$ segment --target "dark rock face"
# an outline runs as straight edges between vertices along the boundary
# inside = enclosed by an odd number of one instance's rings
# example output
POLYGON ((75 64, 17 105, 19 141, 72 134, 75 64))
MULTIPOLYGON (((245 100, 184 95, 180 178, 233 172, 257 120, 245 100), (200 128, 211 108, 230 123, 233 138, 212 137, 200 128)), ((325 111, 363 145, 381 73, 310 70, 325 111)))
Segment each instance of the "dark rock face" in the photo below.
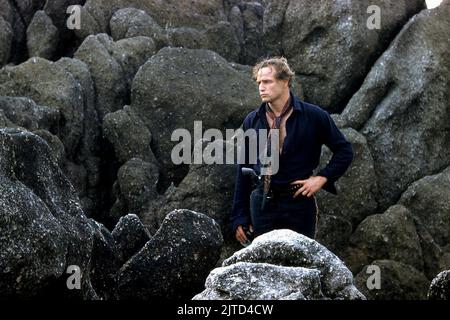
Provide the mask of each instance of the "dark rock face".
POLYGON ((206 282, 206 290, 194 298, 199 299, 218 299, 225 298, 252 299, 257 295, 268 299, 275 298, 298 299, 310 298, 314 299, 324 297, 335 299, 364 299, 363 295, 353 286, 353 276, 341 260, 316 241, 290 230, 276 230, 257 237, 251 245, 237 252, 223 262, 222 268, 216 269, 211 273, 206 282), (274 284, 273 275, 282 281, 289 284, 289 290, 280 284, 274 284), (257 278, 252 280, 247 278, 250 271, 257 278), (250 285, 260 277, 261 283, 254 286, 250 285), (301 277, 296 281, 289 281, 297 276, 301 277), (245 281, 250 283, 244 285, 245 281))
POLYGON ((412 215, 418 218, 420 222, 430 234, 437 244, 444 246, 450 243, 450 202, 447 200, 450 199, 450 167, 438 174, 425 177, 411 184, 408 188, 402 195, 399 202, 410 210, 412 215))
POLYGON ((415 225, 409 211, 404 207, 400 205, 394 205, 382 214, 377 214, 367 217, 358 227, 350 239, 351 246, 363 252, 366 258, 366 262, 360 261, 364 266, 374 260, 389 259, 408 264, 414 267, 419 271, 423 271, 423 259, 420 240, 417 234, 415 225))
POLYGON ((187 210, 177 210, 168 214, 158 231, 149 242, 122 267, 119 273, 119 282, 118 291, 121 299, 148 299, 160 297, 169 298, 190 298, 200 290, 209 272, 214 266, 219 257, 223 240, 221 235, 219 226, 211 219, 202 214, 187 210))
POLYGON ((371 283, 369 278, 372 274, 372 271, 368 272, 367 271, 368 266, 365 266, 361 272, 355 277, 356 284, 359 290, 364 293, 368 299, 373 300, 422 300, 426 299, 426 293, 429 286, 429 280, 420 272, 412 266, 400 262, 389 260, 375 260, 369 265, 379 267, 380 273, 380 289, 375 288, 371 289, 368 289, 367 282, 371 283))
POLYGON ((428 298, 431 300, 450 300, 450 270, 447 270, 440 273, 436 276, 431 283, 428 294, 428 298))
POLYGON ((36 12, 27 30, 27 44, 29 56, 32 57, 38 56, 47 59, 52 59, 56 51, 59 39, 58 29, 53 25, 51 18, 46 15, 45 11, 40 10, 36 12))
POLYGON ((153 40, 147 37, 138 37, 120 40, 117 42, 113 42, 112 38, 105 34, 99 34, 99 35, 87 37, 75 53, 75 57, 85 62, 89 67, 94 82, 94 86, 96 94, 96 104, 100 119, 102 119, 109 112, 115 111, 123 107, 127 102, 129 89, 132 80, 137 70, 149 57, 153 55, 155 48, 153 40), (111 93, 111 87, 115 90, 111 93))
POLYGON ((92 298, 97 297, 91 285, 89 275, 93 236, 94 232, 79 205, 75 191, 58 167, 53 158, 49 146, 39 137, 29 132, 16 129, 0 129, 0 180, 0 199, 1 256, 1 283, 1 295, 5 297, 35 296, 43 292, 49 287, 57 289, 47 293, 57 296, 92 298), (77 265, 83 273, 81 290, 69 291, 65 286, 65 269, 71 265, 77 265))
POLYGON ((11 47, 13 36, 13 32, 10 25, 7 21, 5 21, 3 17, 0 16, 0 43, 2 43, 2 46, 0 50, 0 67, 6 64, 9 60, 11 52, 11 47))
POLYGON ((147 229, 142 223, 138 217, 134 214, 128 214, 128 215, 121 217, 118 223, 112 232, 112 236, 115 242, 117 252, 117 256, 120 263, 122 265, 136 253, 151 239, 151 235, 147 229))
POLYGON ((359 91, 353 96, 342 115, 346 120, 345 125, 358 129, 366 136, 373 158, 380 191, 379 201, 384 207, 396 200, 409 184, 425 175, 433 174, 447 166, 450 155, 450 129, 449 125, 450 109, 448 102, 450 98, 448 89, 449 85, 450 61, 448 54, 448 40, 450 32, 450 23, 448 19, 450 11, 450 5, 446 3, 432 10, 425 10, 411 19, 371 70, 359 91))

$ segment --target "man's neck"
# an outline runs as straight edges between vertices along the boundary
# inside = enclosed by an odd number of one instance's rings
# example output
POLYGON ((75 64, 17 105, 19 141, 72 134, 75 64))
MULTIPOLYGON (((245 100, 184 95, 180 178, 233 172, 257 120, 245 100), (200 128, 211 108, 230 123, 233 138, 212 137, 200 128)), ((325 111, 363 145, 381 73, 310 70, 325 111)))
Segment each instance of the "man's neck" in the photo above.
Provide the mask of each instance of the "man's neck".
POLYGON ((270 102, 269 103, 270 108, 273 110, 276 116, 279 116, 283 110, 284 107, 288 101, 290 97, 290 94, 288 90, 287 93, 283 94, 281 97, 274 101, 270 102))

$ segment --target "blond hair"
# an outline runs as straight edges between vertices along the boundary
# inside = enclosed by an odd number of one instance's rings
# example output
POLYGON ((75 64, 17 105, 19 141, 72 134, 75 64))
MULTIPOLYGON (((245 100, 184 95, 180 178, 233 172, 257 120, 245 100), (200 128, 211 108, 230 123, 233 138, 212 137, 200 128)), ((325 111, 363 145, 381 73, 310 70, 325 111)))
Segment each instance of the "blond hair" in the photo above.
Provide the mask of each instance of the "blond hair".
POLYGON ((279 80, 288 80, 289 86, 291 86, 295 75, 288 64, 287 59, 283 57, 272 57, 270 58, 266 58, 257 63, 253 68, 253 77, 256 81, 258 73, 262 68, 269 67, 273 67, 275 70, 275 78, 279 80))

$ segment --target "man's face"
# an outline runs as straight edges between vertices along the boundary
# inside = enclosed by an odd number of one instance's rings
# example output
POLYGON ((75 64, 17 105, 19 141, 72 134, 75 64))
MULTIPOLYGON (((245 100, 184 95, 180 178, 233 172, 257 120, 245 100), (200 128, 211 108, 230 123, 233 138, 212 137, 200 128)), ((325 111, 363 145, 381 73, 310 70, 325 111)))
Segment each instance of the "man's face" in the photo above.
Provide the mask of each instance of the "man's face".
POLYGON ((259 93, 261 98, 263 102, 272 102, 276 100, 283 95, 288 88, 289 88, 287 80, 279 80, 275 78, 275 72, 274 68, 270 67, 264 67, 259 70, 256 81, 258 85, 259 89, 259 93))

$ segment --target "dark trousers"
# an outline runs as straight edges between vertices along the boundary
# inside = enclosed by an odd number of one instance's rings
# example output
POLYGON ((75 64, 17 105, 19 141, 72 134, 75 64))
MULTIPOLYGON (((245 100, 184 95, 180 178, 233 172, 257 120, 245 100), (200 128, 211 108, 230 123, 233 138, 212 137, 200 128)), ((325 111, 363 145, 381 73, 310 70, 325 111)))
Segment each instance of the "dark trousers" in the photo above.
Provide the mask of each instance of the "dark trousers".
POLYGON ((250 199, 250 209, 253 228, 256 236, 277 229, 289 229, 302 234, 313 239, 315 238, 316 226, 318 211, 317 203, 315 197, 300 196, 296 198, 289 196, 272 199, 267 200, 264 210, 261 210, 263 192, 261 188, 257 188, 252 191, 250 199))

